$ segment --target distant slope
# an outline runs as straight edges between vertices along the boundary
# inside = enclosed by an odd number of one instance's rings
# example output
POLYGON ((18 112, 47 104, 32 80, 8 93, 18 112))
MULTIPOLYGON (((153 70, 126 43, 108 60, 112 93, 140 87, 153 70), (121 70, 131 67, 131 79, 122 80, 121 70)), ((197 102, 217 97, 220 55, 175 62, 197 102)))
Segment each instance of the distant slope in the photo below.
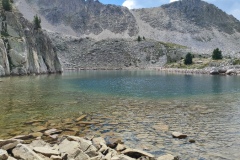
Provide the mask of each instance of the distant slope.
POLYGON ((113 38, 119 38, 134 39, 139 35, 144 36, 149 39, 179 44, 190 47, 193 52, 204 53, 210 54, 212 50, 218 47, 226 54, 237 56, 240 51, 240 22, 235 18, 227 14, 213 5, 200 0, 184 0, 164 5, 160 7, 134 10, 129 10, 124 7, 112 5, 104 5, 96 0, 51 0, 51 4, 48 0, 15 0, 18 7, 25 17, 31 18, 36 13, 41 15, 43 20, 43 27, 48 30, 61 33, 64 35, 70 35, 78 37, 89 37, 98 40, 113 38))

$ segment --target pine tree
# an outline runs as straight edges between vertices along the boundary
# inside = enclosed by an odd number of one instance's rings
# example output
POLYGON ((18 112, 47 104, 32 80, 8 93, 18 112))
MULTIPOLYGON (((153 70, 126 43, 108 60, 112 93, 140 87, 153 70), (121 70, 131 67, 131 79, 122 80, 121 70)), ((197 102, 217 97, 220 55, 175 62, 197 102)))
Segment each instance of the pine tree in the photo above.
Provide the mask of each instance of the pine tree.
POLYGON ((2 0, 2 5, 4 10, 7 11, 11 11, 12 10, 12 6, 9 0, 2 0))
POLYGON ((212 54, 212 59, 214 60, 218 60, 224 58, 222 56, 222 52, 223 51, 219 50, 219 48, 218 48, 214 49, 214 50, 212 54))
POLYGON ((36 15, 34 17, 34 22, 33 20, 34 25, 34 29, 37 29, 41 28, 41 18, 36 15))
POLYGON ((142 40, 140 36, 138 36, 138 42, 140 42, 142 40))
POLYGON ((187 65, 193 64, 192 63, 192 59, 193 57, 191 53, 188 53, 185 58, 184 60, 184 64, 187 65))

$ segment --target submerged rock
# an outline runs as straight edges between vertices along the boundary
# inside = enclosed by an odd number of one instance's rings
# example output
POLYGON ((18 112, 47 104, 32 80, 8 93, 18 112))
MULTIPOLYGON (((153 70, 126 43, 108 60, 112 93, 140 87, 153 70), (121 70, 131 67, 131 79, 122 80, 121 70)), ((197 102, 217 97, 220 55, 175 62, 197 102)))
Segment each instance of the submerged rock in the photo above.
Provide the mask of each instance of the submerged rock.
POLYGON ((183 134, 179 132, 172 132, 172 137, 175 138, 182 139, 184 139, 188 136, 185 134, 183 134))

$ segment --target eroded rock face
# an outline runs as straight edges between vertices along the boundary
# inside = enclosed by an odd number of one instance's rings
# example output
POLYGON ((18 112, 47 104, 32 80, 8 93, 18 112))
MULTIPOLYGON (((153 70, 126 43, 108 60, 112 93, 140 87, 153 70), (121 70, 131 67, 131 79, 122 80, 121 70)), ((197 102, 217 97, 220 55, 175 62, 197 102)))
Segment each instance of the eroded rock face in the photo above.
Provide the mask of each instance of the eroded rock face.
POLYGON ((0 46, 0 76, 17 75, 35 74, 52 73, 61 72, 62 68, 57 55, 53 48, 51 41, 41 30, 35 30, 32 24, 24 18, 22 16, 18 11, 14 10, 11 12, 3 12, 0 19, 0 23, 4 25, 0 28, 1 33, 0 46))
POLYGON ((130 11, 125 7, 118 6, 112 5, 104 5, 97 0, 73 0, 69 1, 63 0, 52 0, 50 4, 48 0, 33 0, 27 1, 31 5, 37 5, 41 14, 48 22, 54 26, 64 25, 70 28, 74 31, 79 35, 89 34, 93 34, 97 35, 104 31, 104 30, 108 30, 116 34, 120 34, 126 31, 129 36, 133 36, 137 34, 138 30, 135 19, 130 11))

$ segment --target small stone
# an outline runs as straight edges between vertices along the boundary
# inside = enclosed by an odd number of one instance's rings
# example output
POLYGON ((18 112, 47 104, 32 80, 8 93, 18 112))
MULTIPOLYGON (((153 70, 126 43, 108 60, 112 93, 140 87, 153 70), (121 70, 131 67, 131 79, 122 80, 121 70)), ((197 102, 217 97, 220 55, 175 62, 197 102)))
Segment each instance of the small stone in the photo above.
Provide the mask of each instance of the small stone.
POLYGON ((190 139, 189 142, 191 143, 195 143, 196 141, 192 139, 190 139))
POLYGON ((8 158, 8 154, 6 150, 4 150, 0 149, 0 160, 7 160, 8 158))
POLYGON ((166 154, 168 155, 164 155, 156 159, 159 160, 175 160, 175 157, 172 155, 170 154, 166 154))
POLYGON ((83 115, 81 116, 75 120, 77 122, 82 120, 87 117, 87 115, 83 115))
POLYGON ((173 138, 184 139, 188 136, 179 132, 172 132, 172 136, 173 138))

